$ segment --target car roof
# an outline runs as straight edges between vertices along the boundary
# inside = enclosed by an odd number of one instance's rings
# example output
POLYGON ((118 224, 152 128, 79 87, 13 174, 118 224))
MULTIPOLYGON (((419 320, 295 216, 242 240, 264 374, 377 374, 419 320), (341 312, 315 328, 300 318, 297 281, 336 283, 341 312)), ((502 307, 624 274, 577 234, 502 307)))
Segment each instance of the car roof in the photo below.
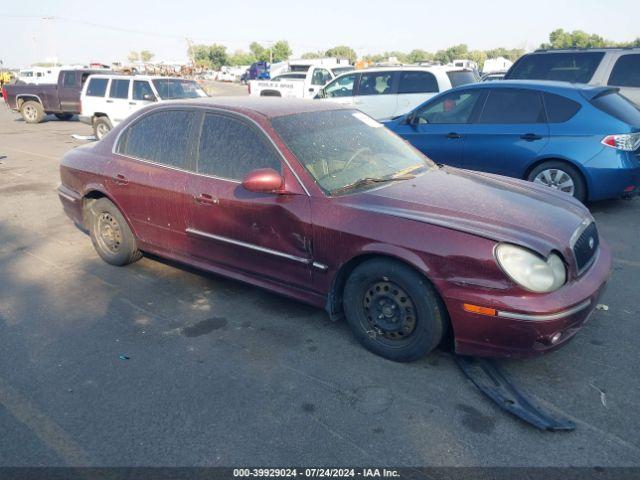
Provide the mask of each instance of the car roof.
POLYGON ((170 105, 174 106, 178 105, 215 108, 251 115, 260 115, 267 118, 271 118, 302 113, 349 109, 349 108, 336 103, 292 98, 236 96, 234 97, 213 97, 184 100, 172 100, 170 105))
POLYGON ((609 90, 617 90, 613 87, 607 87, 575 83, 557 81, 539 80, 501 80, 503 81, 488 83, 484 82, 461 85, 456 89, 466 89, 477 88, 481 89, 496 88, 515 88, 532 89, 560 93, 570 93, 579 92, 587 98, 592 98, 602 92, 609 90))
POLYGON ((168 79, 185 80, 189 80, 181 77, 157 76, 153 75, 129 75, 122 73, 115 72, 111 73, 99 73, 91 75, 92 78, 116 78, 121 79, 124 77, 125 79, 146 80, 168 79))
POLYGON ((640 47, 602 47, 598 48, 574 48, 552 49, 538 49, 531 53, 577 53, 600 52, 609 52, 636 51, 640 51, 640 47))

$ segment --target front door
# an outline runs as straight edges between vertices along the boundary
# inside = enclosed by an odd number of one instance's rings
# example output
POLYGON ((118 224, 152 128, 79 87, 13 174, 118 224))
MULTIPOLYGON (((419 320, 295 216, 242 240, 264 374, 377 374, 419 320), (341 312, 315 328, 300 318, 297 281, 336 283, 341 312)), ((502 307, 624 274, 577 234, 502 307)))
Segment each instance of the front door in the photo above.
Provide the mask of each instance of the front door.
POLYGON ((198 146, 197 174, 192 175, 187 184, 189 199, 187 231, 190 243, 190 254, 199 259, 257 277, 309 289, 311 278, 311 234, 309 197, 305 194, 282 195, 254 193, 243 188, 241 181, 250 171, 260 168, 271 168, 282 173, 287 166, 282 162, 280 155, 259 128, 243 118, 220 113, 205 113, 198 146))
POLYGON ((490 90, 477 122, 473 124, 463 139, 462 163, 464 168, 482 171, 520 178, 524 176, 526 169, 539 154, 549 141, 549 130, 541 97, 538 91, 512 88, 498 88, 490 90))
POLYGON ((80 96, 82 87, 81 84, 82 71, 63 71, 61 82, 59 82, 58 91, 58 99, 60 103, 60 111, 65 112, 80 112, 80 96))
POLYGON ((463 167, 462 154, 462 147, 464 138, 471 127, 470 123, 482 102, 483 95, 482 90, 475 89, 466 91, 451 92, 425 104, 418 109, 408 122, 400 124, 394 129, 397 134, 404 138, 435 162, 458 167, 463 167))
POLYGON ((323 89, 321 93, 321 98, 324 99, 347 106, 352 106, 354 101, 355 80, 359 77, 359 74, 353 73, 352 74, 344 75, 339 77, 334 80, 323 89))

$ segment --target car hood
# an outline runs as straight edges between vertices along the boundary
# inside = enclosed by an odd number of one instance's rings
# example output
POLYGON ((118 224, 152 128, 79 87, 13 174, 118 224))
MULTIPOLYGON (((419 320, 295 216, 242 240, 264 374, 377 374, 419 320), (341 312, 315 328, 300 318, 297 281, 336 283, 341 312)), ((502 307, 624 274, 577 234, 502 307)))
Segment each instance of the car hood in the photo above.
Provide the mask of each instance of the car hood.
POLYGON ((351 207, 404 218, 457 230, 498 241, 509 242, 527 247, 545 256, 555 249, 567 254, 572 235, 585 219, 593 220, 590 213, 582 204, 567 194, 520 180, 496 175, 462 170, 449 167, 439 167, 411 180, 398 182, 343 198, 351 207))

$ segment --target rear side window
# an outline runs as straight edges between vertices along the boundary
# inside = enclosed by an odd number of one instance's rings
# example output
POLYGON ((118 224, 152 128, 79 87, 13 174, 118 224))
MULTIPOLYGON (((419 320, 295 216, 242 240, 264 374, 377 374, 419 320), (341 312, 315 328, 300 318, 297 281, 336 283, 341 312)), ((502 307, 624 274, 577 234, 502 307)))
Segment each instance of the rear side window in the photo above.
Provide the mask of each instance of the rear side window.
POLYGON ((104 97, 106 91, 108 80, 103 78, 91 78, 89 82, 86 95, 94 97, 104 97))
POLYGON ((480 116, 478 123, 489 124, 520 124, 543 123, 545 122, 544 110, 540 96, 537 91, 513 89, 508 89, 492 89, 485 103, 484 108, 480 116))
POLYGON ((640 110, 632 103, 627 99, 614 91, 612 91, 592 98, 591 103, 598 109, 618 119, 635 127, 640 126, 640 110))
POLYGON ((319 68, 314 71, 312 78, 311 84, 315 85, 324 85, 332 79, 331 75, 328 70, 319 68))
POLYGON ((66 87, 74 87, 76 83, 76 73, 74 72, 65 72, 63 75, 63 86, 66 87))
POLYGON ((240 181, 252 170, 262 168, 271 168, 281 173, 281 163, 262 133, 256 129, 239 120, 226 115, 212 114, 206 114, 204 120, 200 137, 197 167, 197 172, 222 178, 240 181))
POLYGON ((117 149, 118 153, 165 165, 183 169, 189 169, 191 165, 191 149, 196 117, 194 112, 183 110, 170 110, 150 114, 144 117, 129 127, 122 136, 117 149))
POLYGON ((622 55, 616 62, 609 78, 608 85, 624 87, 640 87, 640 54, 629 54, 625 55, 622 55))
POLYGON ((112 79, 111 83, 109 95, 110 98, 127 99, 130 80, 120 80, 112 79))
POLYGON ((152 100, 155 96, 151 87, 148 81, 134 81, 133 83, 132 100, 152 100))
POLYGON ((548 93, 543 94, 549 124, 550 123, 560 123, 568 121, 570 119, 580 110, 581 106, 579 103, 559 95, 548 93))
POLYGON ((604 52, 568 52, 564 53, 542 53, 526 55, 516 62, 504 78, 511 79, 527 79, 564 81, 576 83, 588 83, 593 76, 604 55, 604 52))
POLYGON ((456 88, 455 87, 467 84, 479 82, 478 76, 472 71, 464 70, 466 71, 450 71, 446 73, 451 83, 452 87, 456 88))
POLYGON ((379 95, 392 93, 392 86, 393 72, 363 72, 361 75, 357 94, 360 96, 367 95, 379 95))
POLYGON ((400 73, 400 77, 398 90, 398 94, 424 93, 433 93, 439 91, 437 81, 434 75, 430 72, 416 71, 406 71, 400 73))

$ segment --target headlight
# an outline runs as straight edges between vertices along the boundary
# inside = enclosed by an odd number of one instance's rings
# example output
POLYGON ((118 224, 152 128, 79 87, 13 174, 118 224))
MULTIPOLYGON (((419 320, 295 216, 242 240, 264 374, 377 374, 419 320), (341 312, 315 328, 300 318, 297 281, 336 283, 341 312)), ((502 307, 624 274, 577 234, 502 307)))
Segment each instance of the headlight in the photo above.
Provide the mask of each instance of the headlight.
POLYGON ((503 270, 514 282, 527 289, 534 292, 549 292, 559 289, 566 281, 566 270, 562 259, 555 253, 550 254, 546 260, 534 253, 524 248, 509 244, 503 243, 496 246, 495 255, 498 263, 503 270))

